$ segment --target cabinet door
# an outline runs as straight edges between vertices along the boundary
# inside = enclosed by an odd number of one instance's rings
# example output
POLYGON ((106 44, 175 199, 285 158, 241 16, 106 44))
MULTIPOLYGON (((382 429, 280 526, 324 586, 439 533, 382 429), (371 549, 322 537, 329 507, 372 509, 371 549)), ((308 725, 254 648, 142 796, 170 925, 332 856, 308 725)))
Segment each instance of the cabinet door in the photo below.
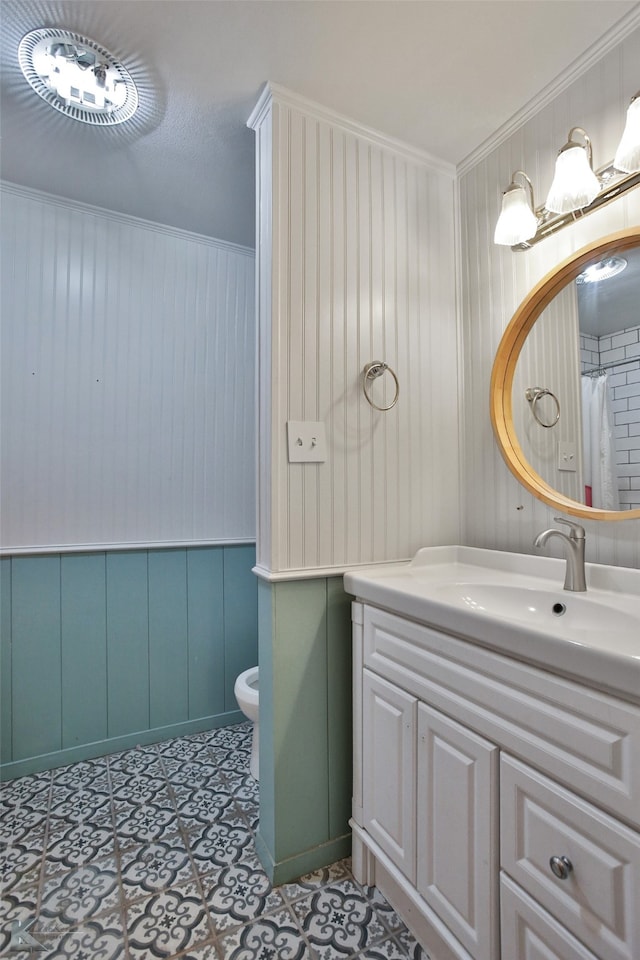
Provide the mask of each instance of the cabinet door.
POLYGON ((365 829, 410 881, 415 884, 415 843, 416 779, 415 741, 417 700, 396 687, 365 670, 363 677, 363 809, 365 829))
POLYGON ((475 960, 495 960, 499 957, 498 824, 498 748, 450 718, 421 703, 418 708, 418 758, 417 885, 419 892, 475 960))

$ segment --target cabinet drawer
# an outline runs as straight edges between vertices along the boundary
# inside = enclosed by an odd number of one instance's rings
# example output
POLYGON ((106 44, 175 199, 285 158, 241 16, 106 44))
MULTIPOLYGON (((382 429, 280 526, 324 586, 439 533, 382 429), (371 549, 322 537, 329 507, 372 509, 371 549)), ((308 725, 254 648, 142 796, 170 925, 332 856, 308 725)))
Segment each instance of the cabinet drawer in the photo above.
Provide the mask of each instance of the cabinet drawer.
POLYGON ((596 956, 570 934, 556 921, 503 874, 501 878, 501 930, 502 956, 507 960, 600 960, 596 956))
POLYGON ((367 605, 364 609, 364 665, 471 728, 508 751, 537 766, 561 782, 634 825, 640 828, 640 708, 565 678, 367 605))
POLYGON ((639 960, 640 949, 640 835, 513 758, 501 756, 501 863, 504 871, 599 957, 609 960, 639 960), (556 878, 550 867, 550 857, 566 858, 569 871, 565 879, 556 878))

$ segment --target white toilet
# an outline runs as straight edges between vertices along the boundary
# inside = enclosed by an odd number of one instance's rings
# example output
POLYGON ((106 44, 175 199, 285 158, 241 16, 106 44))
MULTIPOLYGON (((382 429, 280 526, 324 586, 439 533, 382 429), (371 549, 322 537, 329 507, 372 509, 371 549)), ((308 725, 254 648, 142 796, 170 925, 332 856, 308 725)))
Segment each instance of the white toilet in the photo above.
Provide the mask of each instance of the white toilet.
POLYGON ((252 741, 252 748, 250 762, 250 774, 259 781, 259 710, 258 667, 256 666, 245 671, 238 676, 235 682, 234 691, 239 707, 246 717, 253 722, 252 741))

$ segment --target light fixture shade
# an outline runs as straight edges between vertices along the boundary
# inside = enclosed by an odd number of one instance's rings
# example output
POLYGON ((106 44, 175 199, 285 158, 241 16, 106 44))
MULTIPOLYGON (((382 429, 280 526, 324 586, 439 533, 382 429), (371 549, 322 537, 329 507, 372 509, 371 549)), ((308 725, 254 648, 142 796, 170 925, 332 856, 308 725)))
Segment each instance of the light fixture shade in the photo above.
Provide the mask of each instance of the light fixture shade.
POLYGON ((618 170, 628 173, 634 173, 640 171, 640 94, 637 94, 628 108, 625 128, 620 143, 616 152, 613 165, 618 170))
POLYGON ((580 285, 590 283, 598 282, 615 277, 625 269, 628 265, 628 261, 623 257, 622 256, 607 256, 595 263, 590 265, 580 274, 576 278, 576 284, 580 285))
POLYGON ((600 192, 600 184, 590 165, 587 150, 580 144, 567 144, 559 154, 556 161, 555 174, 545 205, 547 210, 554 213, 563 214, 582 209, 590 204, 600 192))
POLYGON ((501 212, 495 228, 494 239, 494 244, 513 246, 531 239, 536 233, 538 222, 532 209, 525 188, 513 182, 503 195, 501 212))
POLYGON ((18 49, 18 59, 24 77, 38 96, 59 112, 75 120, 96 125, 115 125, 130 119, 138 108, 138 92, 132 77, 120 61, 94 40, 62 28, 39 28, 22 37, 18 49))

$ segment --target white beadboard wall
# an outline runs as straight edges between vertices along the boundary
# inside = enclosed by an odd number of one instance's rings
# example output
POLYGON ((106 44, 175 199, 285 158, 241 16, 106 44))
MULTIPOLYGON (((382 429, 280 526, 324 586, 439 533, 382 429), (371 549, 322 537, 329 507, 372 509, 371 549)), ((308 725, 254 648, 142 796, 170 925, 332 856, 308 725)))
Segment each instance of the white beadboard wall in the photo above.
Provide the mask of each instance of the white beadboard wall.
POLYGON ((254 252, 243 248, 3 184, 2 191, 2 443, 1 502, 2 548, 8 552, 84 546, 99 547, 252 541, 255 537, 255 351, 254 252))
MULTIPOLYGON (((640 85, 640 29, 636 29, 487 155, 460 168, 461 276, 462 289, 461 310, 464 351, 464 463, 465 541, 470 545, 532 553, 535 534, 552 522, 554 511, 529 495, 515 480, 503 462, 492 434, 488 409, 489 385, 493 359, 506 325, 529 290, 558 262, 606 233, 640 224, 640 189, 536 245, 531 251, 514 253, 493 243, 493 232, 500 205, 501 194, 515 169, 524 169, 533 181, 537 202, 542 202, 551 182, 556 154, 572 126, 580 125, 588 132, 594 144, 594 166, 598 167, 611 160, 622 131, 628 102, 640 85)), ((588 560, 640 567, 640 520, 609 523, 585 521, 588 560)))
MULTIPOLYGON (((339 571, 351 565, 411 557, 420 546, 459 540, 458 405, 454 246, 454 171, 279 89, 271 90, 250 121, 257 134, 259 378, 259 441, 258 570, 271 578, 339 571), (288 464, 285 423, 289 420, 324 420, 328 444, 326 463, 288 464), (386 360, 399 376, 400 392, 398 404, 386 414, 371 409, 362 392, 362 368, 370 360, 386 360)), ((389 374, 374 386, 378 402, 390 402, 393 383, 389 374)))

